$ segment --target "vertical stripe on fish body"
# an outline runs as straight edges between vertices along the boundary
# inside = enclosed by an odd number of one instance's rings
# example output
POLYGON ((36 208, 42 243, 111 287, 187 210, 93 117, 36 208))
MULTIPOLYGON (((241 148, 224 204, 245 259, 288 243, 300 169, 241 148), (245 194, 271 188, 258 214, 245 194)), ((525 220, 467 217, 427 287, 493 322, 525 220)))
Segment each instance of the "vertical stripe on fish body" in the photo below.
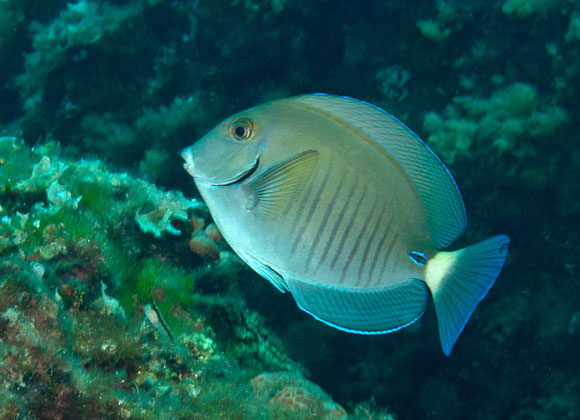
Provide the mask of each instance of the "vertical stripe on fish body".
POLYGON ((270 102, 231 116, 183 153, 186 170, 192 175, 218 226, 231 247, 257 272, 272 282, 279 290, 291 292, 300 308, 327 324, 346 331, 369 334, 387 333, 408 326, 424 313, 429 288, 434 298, 443 350, 448 354, 476 306, 493 284, 505 261, 509 238, 501 234, 477 245, 453 252, 438 251, 448 246, 464 231, 466 224, 465 211, 459 191, 447 168, 415 134, 395 118, 370 104, 349 98, 317 94, 270 102))

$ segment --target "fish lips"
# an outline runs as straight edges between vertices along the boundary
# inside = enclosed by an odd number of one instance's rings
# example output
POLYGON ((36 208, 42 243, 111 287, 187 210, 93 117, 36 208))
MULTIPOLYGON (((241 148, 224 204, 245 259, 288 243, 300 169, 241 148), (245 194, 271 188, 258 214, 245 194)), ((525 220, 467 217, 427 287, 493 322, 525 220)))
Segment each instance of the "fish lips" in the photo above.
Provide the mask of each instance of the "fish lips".
POLYGON ((184 159, 185 163, 183 164, 184 168, 191 176, 195 178, 197 176, 195 172, 195 168, 193 160, 193 154, 191 148, 185 148, 181 153, 181 157, 184 159))
POLYGON ((259 166, 260 161, 260 157, 258 156, 252 165, 247 169, 241 172, 233 178, 229 180, 223 182, 217 183, 212 183, 212 185, 217 186, 228 186, 241 183, 255 173, 259 166))
POLYGON ((258 169, 260 162, 260 155, 258 155, 251 166, 232 177, 222 181, 216 181, 205 177, 198 172, 194 163, 193 154, 191 148, 188 148, 182 151, 181 156, 185 160, 184 169, 193 177, 197 179, 205 179, 205 181, 213 186, 227 186, 237 184, 242 182, 251 176, 258 169))

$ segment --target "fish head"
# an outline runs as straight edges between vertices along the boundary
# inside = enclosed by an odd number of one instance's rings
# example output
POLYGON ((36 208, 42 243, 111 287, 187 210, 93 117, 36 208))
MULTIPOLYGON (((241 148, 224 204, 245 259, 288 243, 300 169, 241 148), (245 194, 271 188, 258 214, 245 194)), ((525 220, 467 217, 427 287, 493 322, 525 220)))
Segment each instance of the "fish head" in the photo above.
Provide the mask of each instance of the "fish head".
POLYGON ((246 178, 256 170, 260 162, 260 157, 267 143, 265 132, 261 130, 261 121, 260 114, 251 109, 234 115, 224 120, 203 137, 191 146, 183 150, 181 155, 185 161, 184 168, 194 178, 196 182, 214 186, 223 186, 235 184, 246 178))

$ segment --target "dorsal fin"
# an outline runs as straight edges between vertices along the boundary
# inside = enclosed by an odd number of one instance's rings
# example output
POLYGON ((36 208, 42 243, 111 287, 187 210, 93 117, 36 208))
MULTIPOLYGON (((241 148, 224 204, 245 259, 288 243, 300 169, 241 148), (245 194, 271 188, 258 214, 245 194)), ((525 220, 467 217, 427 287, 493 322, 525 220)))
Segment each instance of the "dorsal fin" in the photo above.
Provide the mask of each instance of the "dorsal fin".
POLYGON ((314 94, 295 97, 295 101, 309 107, 318 113, 345 124, 373 142, 393 157, 411 178, 426 209, 433 244, 438 248, 445 248, 464 232, 466 224, 466 217, 464 205, 458 188, 447 168, 423 141, 413 132, 396 118, 376 106, 352 98, 322 94, 314 94))

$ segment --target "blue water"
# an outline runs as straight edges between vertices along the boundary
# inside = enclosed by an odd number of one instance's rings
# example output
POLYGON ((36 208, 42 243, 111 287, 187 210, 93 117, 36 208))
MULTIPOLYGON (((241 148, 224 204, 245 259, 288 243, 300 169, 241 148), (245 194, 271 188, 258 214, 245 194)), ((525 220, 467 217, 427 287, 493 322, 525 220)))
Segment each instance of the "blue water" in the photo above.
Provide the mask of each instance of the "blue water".
MULTIPOLYGON (((385 407, 399 419, 580 419, 580 359, 577 355, 580 336, 580 290, 578 280, 580 144, 577 133, 580 98, 580 5, 570 1, 381 1, 229 0, 221 1, 48 1, 0 1, 0 136, 21 137, 29 146, 58 140, 67 159, 101 159, 115 171, 127 171, 167 189, 182 191, 188 197, 199 197, 177 154, 229 114, 271 99, 316 91, 356 97, 381 107, 396 116, 424 139, 448 166, 463 194, 470 223, 457 248, 501 232, 513 239, 506 266, 485 300, 480 304, 448 358, 441 352, 432 301, 418 324, 385 336, 357 336, 328 328, 299 310, 288 294, 283 295, 249 269, 229 278, 212 266, 200 277, 194 293, 238 299, 261 318, 273 344, 303 367, 309 378, 351 413, 357 403, 373 400, 377 411, 385 407)), ((6 402, 21 398, 6 418, 41 418, 28 393, 59 402, 59 393, 29 372, 25 378, 4 376, 12 391, 2 397, 6 402)), ((142 237, 132 250, 168 260, 185 270, 202 270, 208 259, 190 259, 186 238, 168 258, 167 235, 158 241, 151 235, 142 237)), ((239 361, 241 370, 276 370, 262 360, 242 360, 233 348, 238 338, 215 313, 207 318, 222 352, 239 361)), ((4 314, 17 303, 7 292, 17 248, 1 248, 0 310, 4 314)), ((1 189, 3 216, 9 211, 27 211, 43 194, 16 197, 13 186, 1 189)), ((4 316, 0 322, 3 364, 20 347, 4 316)), ((55 279, 45 293, 61 290, 53 259, 40 260, 55 279)), ((70 398, 54 411, 69 419, 81 398, 70 398)), ((65 373, 49 382, 69 386, 65 373)), ((97 299, 101 290, 98 282, 87 293, 97 299)), ((122 288, 117 284, 106 289, 113 297, 122 288)), ((126 370, 128 383, 139 376, 126 370)), ((113 368, 97 364, 106 376, 113 368)), ((113 284, 107 273, 97 280, 113 284)), ((111 405, 110 418, 120 413, 111 405)))

